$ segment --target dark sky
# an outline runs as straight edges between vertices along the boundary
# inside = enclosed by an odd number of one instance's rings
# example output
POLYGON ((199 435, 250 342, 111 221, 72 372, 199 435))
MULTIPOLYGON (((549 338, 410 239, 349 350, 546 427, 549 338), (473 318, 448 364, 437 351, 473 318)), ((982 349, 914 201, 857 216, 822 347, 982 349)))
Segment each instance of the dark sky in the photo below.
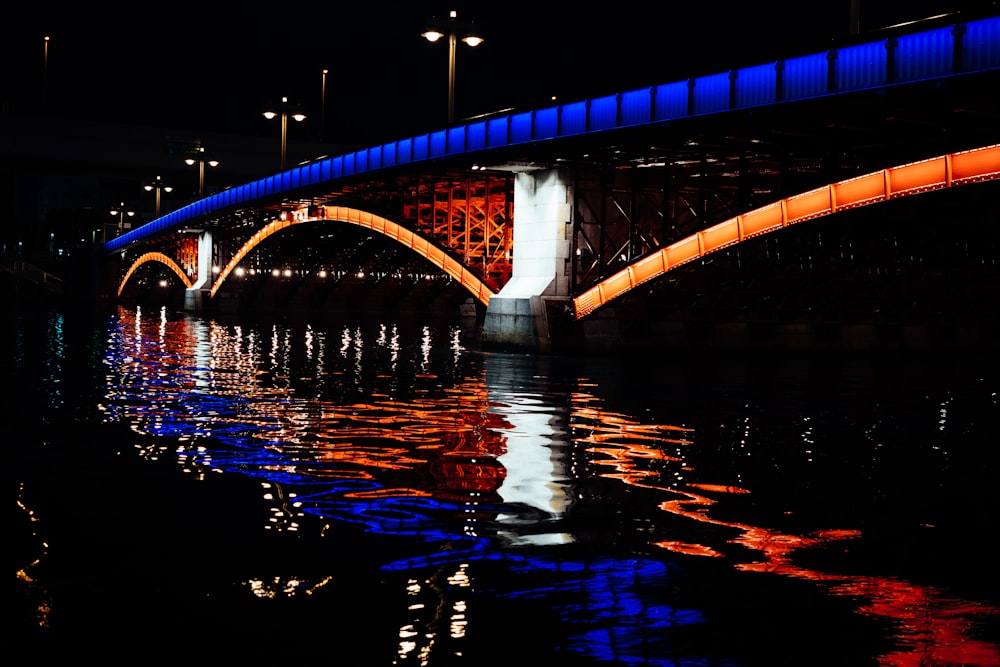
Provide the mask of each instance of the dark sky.
MULTIPOLYGON (((48 113, 195 131, 266 135, 277 130, 260 115, 265 106, 285 95, 310 116, 301 126, 290 126, 289 133, 318 137, 322 128, 328 141, 350 145, 369 145, 444 127, 447 114, 447 44, 430 44, 420 37, 427 19, 457 10, 460 19, 472 20, 487 41, 475 50, 459 43, 456 78, 456 118, 512 107, 543 107, 550 96, 573 101, 810 52, 850 33, 851 0, 811 0, 723 3, 705 1, 580 3, 539 1, 529 3, 426 2, 239 3, 223 11, 211 3, 170 2, 102 8, 99 3, 77 3, 66 9, 35 2, 12 20, 10 7, 0 28, 0 99, 6 112, 35 113, 44 101, 48 113), (328 68, 324 106, 322 69, 328 68), (531 13, 514 15, 508 10, 515 7, 531 13), (44 35, 50 36, 46 58, 44 35)), ((982 0, 858 2, 862 31, 959 9, 992 4, 982 0)))

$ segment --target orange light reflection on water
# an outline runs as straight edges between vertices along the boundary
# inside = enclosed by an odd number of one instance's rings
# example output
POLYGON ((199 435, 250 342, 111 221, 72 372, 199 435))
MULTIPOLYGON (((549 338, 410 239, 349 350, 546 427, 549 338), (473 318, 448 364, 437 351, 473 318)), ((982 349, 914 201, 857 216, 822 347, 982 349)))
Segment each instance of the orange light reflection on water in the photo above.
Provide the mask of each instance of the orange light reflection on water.
MULTIPOLYGON (((154 372, 165 378, 171 361, 184 368, 200 358, 205 382, 211 381, 213 393, 241 398, 238 412, 214 415, 205 422, 205 436, 217 429, 240 428, 250 439, 266 441, 262 448, 283 455, 282 463, 259 468, 318 478, 373 480, 378 471, 410 472, 416 478, 429 464, 437 489, 420 491, 408 486, 380 489, 377 495, 464 495, 470 492, 494 494, 505 478, 503 467, 496 460, 506 452, 503 432, 510 427, 501 415, 492 412, 487 390, 481 378, 463 380, 455 386, 442 390, 448 401, 415 388, 411 398, 391 398, 385 392, 367 392, 367 396, 379 400, 343 403, 319 399, 300 400, 301 391, 289 386, 294 374, 283 370, 289 342, 275 332, 269 339, 214 323, 195 322, 187 319, 171 320, 121 308, 120 317, 136 334, 123 372, 138 375, 154 372), (142 325, 158 323, 155 338, 142 325)), ((338 382, 344 383, 347 370, 333 370, 322 356, 331 352, 330 342, 311 330, 308 334, 308 352, 325 372, 316 372, 311 381, 320 382, 327 373, 340 376, 338 382)), ((177 412, 176 400, 168 395, 154 399, 142 412, 148 427, 156 422, 158 414, 165 417, 177 412)), ((339 357, 364 347, 363 335, 343 330, 339 357)), ((179 375, 168 378, 181 390, 194 388, 196 382, 179 375)), ((439 378, 430 372, 415 372, 413 378, 433 384, 439 378)), ((395 382, 394 376, 382 375, 384 382, 395 382)))
MULTIPOLYGON (((686 466, 682 448, 693 443, 693 430, 671 425, 638 424, 623 415, 600 410, 589 400, 586 405, 575 406, 571 422, 586 435, 577 441, 590 444, 587 451, 597 456, 592 463, 605 470, 597 475, 623 481, 629 485, 666 491, 679 496, 658 505, 665 512, 701 523, 739 531, 731 541, 760 554, 759 560, 734 563, 736 570, 772 574, 823 583, 832 594, 867 601, 859 606, 858 613, 890 620, 896 629, 897 649, 880 657, 880 664, 889 667, 922 667, 930 665, 955 665, 989 667, 1000 665, 1000 645, 970 636, 976 619, 996 615, 999 610, 980 602, 952 597, 932 586, 923 586, 892 577, 833 574, 803 567, 792 560, 795 553, 837 541, 861 538, 861 531, 846 529, 821 530, 805 536, 784 533, 764 527, 711 518, 710 509, 717 501, 698 491, 723 495, 744 495, 750 491, 729 485, 681 481, 692 469, 686 466), (678 463, 681 473, 668 484, 656 483, 665 478, 665 470, 649 468, 650 460, 678 463), (677 445, 675 455, 667 454, 662 448, 677 445), (686 433, 685 438, 666 437, 678 433, 686 433)), ((674 540, 658 540, 653 545, 685 556, 730 557, 710 545, 674 540)))
MULTIPOLYGON (((294 402, 289 373, 282 372, 281 346, 237 331, 232 335, 214 323, 208 335, 186 323, 161 322, 158 344, 147 350, 136 317, 136 341, 122 372, 166 374, 170 358, 182 365, 210 350, 227 356, 203 359, 203 376, 187 384, 211 380, 214 392, 245 398, 238 414, 212 416, 211 427, 248 425, 250 437, 267 439, 267 446, 283 453, 282 470, 317 478, 368 479, 378 470, 401 473, 394 484, 375 490, 355 491, 356 497, 438 495, 495 492, 510 472, 500 462, 514 436, 524 435, 503 415, 504 405, 492 399, 482 378, 464 379, 445 392, 429 393, 426 387, 415 387, 409 399, 389 400, 390 392, 369 391, 378 401, 336 402, 313 398, 294 402), (436 486, 430 489, 419 473, 429 470, 436 486), (262 371, 260 365, 276 365, 275 371, 262 371)), ((1000 665, 999 646, 970 636, 975 620, 998 612, 982 603, 950 597, 938 589, 888 577, 834 574, 799 566, 792 557, 798 552, 862 537, 856 529, 829 529, 802 535, 711 517, 714 496, 747 495, 748 489, 698 480, 684 452, 696 441, 692 428, 667 424, 640 423, 628 416, 601 409, 598 397, 580 390, 584 379, 571 396, 568 420, 574 447, 582 444, 598 476, 672 495, 657 507, 672 516, 734 531, 736 536, 725 541, 759 554, 752 562, 733 562, 735 570, 774 574, 823 584, 831 594, 863 600, 857 612, 890 621, 896 628, 897 650, 881 657, 881 664, 892 667, 938 664, 958 664, 982 667, 1000 665)), ((329 356, 360 350, 364 342, 345 329, 342 347, 310 337, 319 368, 310 376, 317 385, 328 375, 338 374, 338 383, 350 384, 352 371, 319 361, 326 343, 329 356)), ((680 540, 656 540, 651 545, 682 555, 733 559, 716 545, 680 540)), ((158 404, 170 398, 156 396, 143 414, 147 427, 156 423, 157 417, 178 411, 177 402, 158 404)), ((420 374, 418 379, 433 382, 433 375, 420 374)))

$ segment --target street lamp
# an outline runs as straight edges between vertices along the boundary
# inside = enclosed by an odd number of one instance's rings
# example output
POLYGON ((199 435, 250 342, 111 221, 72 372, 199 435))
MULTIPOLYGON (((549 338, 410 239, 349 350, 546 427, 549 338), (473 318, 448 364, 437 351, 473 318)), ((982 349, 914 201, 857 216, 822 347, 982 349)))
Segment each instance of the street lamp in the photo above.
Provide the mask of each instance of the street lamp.
POLYGON ((160 176, 156 176, 155 180, 151 183, 144 186, 144 188, 147 192, 155 190, 155 219, 160 217, 161 190, 168 193, 172 191, 174 187, 163 184, 160 176))
POLYGON ((270 120, 280 115, 281 119, 281 170, 285 170, 286 158, 287 134, 287 121, 289 116, 298 123, 306 119, 306 115, 297 111, 291 112, 287 97, 282 97, 280 104, 276 110, 266 110, 263 114, 266 119, 270 120))
MULTIPOLYGON (((110 210, 110 215, 117 217, 116 232, 115 236, 119 236, 127 229, 131 229, 131 223, 125 223, 125 217, 135 217, 135 211, 127 208, 123 202, 110 210)), ((102 243, 107 243, 107 225, 103 225, 102 236, 102 243)))
POLYGON ((47 35, 43 37, 44 45, 43 85, 43 97, 42 101, 43 105, 43 110, 47 112, 48 98, 48 72, 49 50, 49 45, 50 37, 47 35))
POLYGON ((199 177, 198 196, 201 197, 204 195, 204 177, 206 164, 213 168, 219 166, 219 161, 212 159, 207 159, 205 153, 205 148, 199 145, 196 149, 197 157, 191 155, 183 161, 188 165, 192 166, 197 162, 199 166, 199 177))
POLYGON ((328 70, 324 68, 322 71, 321 98, 320 138, 320 143, 324 142, 325 138, 325 117, 326 95, 326 81, 328 70))
POLYGON ((454 96, 456 61, 456 48, 460 30, 461 34, 461 41, 472 47, 479 46, 484 40, 474 32, 471 23, 460 23, 457 18, 457 11, 451 9, 448 24, 432 19, 430 28, 421 35, 432 43, 447 35, 449 39, 448 92, 448 125, 452 124, 454 120, 454 96))

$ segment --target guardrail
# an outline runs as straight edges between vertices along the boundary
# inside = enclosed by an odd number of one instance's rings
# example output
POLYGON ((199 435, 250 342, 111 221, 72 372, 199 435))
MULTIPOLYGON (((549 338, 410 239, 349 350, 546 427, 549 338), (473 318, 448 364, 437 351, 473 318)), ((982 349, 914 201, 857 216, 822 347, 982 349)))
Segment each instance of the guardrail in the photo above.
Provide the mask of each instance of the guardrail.
POLYGON ((2 266, 4 271, 17 277, 23 278, 35 284, 44 286, 50 291, 57 293, 62 293, 65 289, 65 285, 63 279, 23 260, 15 260, 5 257, 0 257, 0 266, 2 266))

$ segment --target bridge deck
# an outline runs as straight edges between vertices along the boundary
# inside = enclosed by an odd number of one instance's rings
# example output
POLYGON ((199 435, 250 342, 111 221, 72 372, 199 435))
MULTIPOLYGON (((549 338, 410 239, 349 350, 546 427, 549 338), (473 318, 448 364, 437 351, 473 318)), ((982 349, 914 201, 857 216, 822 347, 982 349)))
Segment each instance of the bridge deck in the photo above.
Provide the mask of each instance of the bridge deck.
MULTIPOLYGON (((362 180, 382 178, 401 169, 428 169, 443 159, 467 168, 476 160, 503 157, 503 163, 489 162, 492 169, 532 169, 570 155, 576 160, 596 149, 603 157, 617 149, 617 136, 626 130, 663 128, 680 121, 758 110, 764 113, 772 107, 846 98, 856 94, 922 84, 942 83, 1000 69, 1000 16, 990 16, 959 22, 903 27, 874 39, 840 45, 828 50, 593 99, 483 119, 313 162, 221 192, 183 207, 106 243, 107 252, 117 252, 159 234, 167 233, 236 207, 299 206, 324 202, 345 195, 345 189, 362 180), (550 152, 558 144, 558 155, 550 152)), ((690 153, 690 145, 682 152, 646 147, 636 154, 617 157, 647 164, 676 163, 690 153)), ((987 112, 996 113, 993 89, 975 95, 976 105, 988 104, 987 112)), ((920 103, 909 107, 911 114, 925 106, 936 107, 936 99, 920 88, 920 103)), ((966 146, 952 146, 929 155, 994 142, 986 141, 966 146)), ((866 132, 878 131, 869 118, 865 123, 866 132)), ((977 109, 967 109, 970 119, 977 109)), ((809 115, 804 108, 798 117, 809 115)))

